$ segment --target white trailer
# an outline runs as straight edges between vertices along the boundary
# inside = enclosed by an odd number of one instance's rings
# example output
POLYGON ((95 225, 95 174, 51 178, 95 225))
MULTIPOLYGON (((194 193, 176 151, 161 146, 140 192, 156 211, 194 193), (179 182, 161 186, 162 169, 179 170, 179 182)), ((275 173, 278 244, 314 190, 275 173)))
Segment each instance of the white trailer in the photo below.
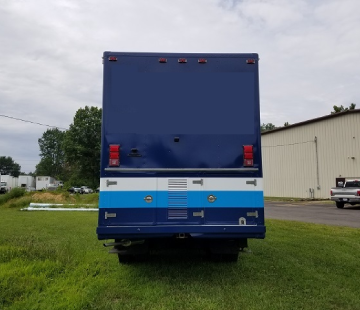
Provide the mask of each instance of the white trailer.
POLYGON ((14 176, 6 175, 1 175, 1 180, 2 186, 5 186, 7 190, 8 191, 9 191, 14 188, 18 186, 18 178, 12 177, 14 176))
POLYGON ((36 179, 36 190, 46 190, 50 184, 54 184, 56 182, 55 178, 48 176, 37 176, 36 179))
POLYGON ((35 178, 31 176, 25 175, 20 175, 18 179, 18 186, 22 188, 24 188, 28 190, 35 190, 35 178))

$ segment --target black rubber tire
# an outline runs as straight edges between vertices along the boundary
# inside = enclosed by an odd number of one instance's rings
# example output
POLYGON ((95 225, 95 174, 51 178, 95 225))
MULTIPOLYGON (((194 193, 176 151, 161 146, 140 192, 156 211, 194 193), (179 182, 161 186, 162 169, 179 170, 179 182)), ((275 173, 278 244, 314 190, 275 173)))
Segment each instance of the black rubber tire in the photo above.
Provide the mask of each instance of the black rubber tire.
POLYGON ((238 260, 239 254, 237 253, 226 253, 228 254, 223 254, 223 261, 226 262, 237 262, 238 260))
POLYGON ((211 261, 216 262, 237 262, 238 260, 238 253, 211 253, 210 256, 211 261))
POLYGON ((339 208, 344 208, 344 203, 342 202, 336 202, 336 207, 339 208))
POLYGON ((135 257, 134 255, 126 254, 118 254, 118 259, 120 264, 130 264, 134 262, 135 261, 135 257))

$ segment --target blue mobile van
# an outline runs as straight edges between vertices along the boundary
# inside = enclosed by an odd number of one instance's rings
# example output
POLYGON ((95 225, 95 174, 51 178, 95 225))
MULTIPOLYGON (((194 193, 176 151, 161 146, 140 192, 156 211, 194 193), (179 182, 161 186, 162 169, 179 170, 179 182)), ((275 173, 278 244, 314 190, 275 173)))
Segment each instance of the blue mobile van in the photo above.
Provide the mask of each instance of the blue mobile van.
POLYGON ((237 260, 239 251, 247 246, 247 238, 265 238, 263 186, 260 127, 258 54, 159 53, 104 52, 104 69, 100 195, 97 234, 99 240, 111 239, 115 240, 104 245, 113 247, 109 252, 118 254, 119 262, 127 262, 147 253, 153 248, 164 246, 177 241, 201 246, 214 256, 233 261, 237 260))

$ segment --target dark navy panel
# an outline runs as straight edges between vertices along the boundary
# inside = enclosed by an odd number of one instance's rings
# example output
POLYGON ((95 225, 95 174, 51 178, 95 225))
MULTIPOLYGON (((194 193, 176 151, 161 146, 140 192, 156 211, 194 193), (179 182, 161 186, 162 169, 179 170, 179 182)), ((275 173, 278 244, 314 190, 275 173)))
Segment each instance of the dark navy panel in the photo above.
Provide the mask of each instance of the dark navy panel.
MULTIPOLYGON (((257 54, 186 54, 122 53, 104 52, 104 78, 102 144, 101 177, 119 176, 119 172, 105 172, 104 168, 108 167, 108 144, 121 144, 120 166, 126 168, 234 168, 243 167, 242 145, 254 145, 254 166, 259 171, 241 174, 241 176, 262 177, 260 134, 260 120, 257 54), (112 54, 119 59, 113 63, 106 59, 112 54), (187 64, 178 64, 177 58, 187 58, 187 64), (257 61, 253 66, 245 63, 250 57, 257 61), (197 62, 198 58, 206 58, 208 62, 202 65, 197 62), (159 57, 164 57, 168 60, 166 64, 159 63, 159 57), (137 149, 137 156, 131 156, 131 149, 137 149)), ((121 174, 125 177, 129 176, 136 177, 157 176, 156 172, 155 173, 121 174)), ((217 176, 239 176, 239 174, 224 173, 212 175, 217 176)), ((161 176, 176 176, 176 174, 166 175, 161 176)), ((209 172, 202 175, 210 176, 209 172)))
POLYGON ((246 220, 246 225, 264 225, 264 209, 260 208, 205 208, 205 225, 221 225, 226 224, 231 225, 235 225, 239 224, 239 219, 243 216, 246 220), (253 216, 248 216, 247 213, 253 213, 257 210, 257 217, 253 216))
MULTIPOLYGON (((101 208, 99 211, 99 226, 131 226, 154 225, 158 226, 179 225, 192 225, 196 224, 200 221, 199 217, 194 217, 192 213, 203 209, 189 209, 189 219, 168 220, 168 210, 165 208, 158 209, 154 208, 101 208), (116 215, 116 217, 108 217, 106 220, 106 214, 110 214, 116 215), (156 213, 156 219, 154 216, 156 213)), ((248 208, 210 208, 205 210, 204 224, 209 225, 239 225, 239 218, 243 216, 246 220, 248 225, 264 225, 264 209, 248 208), (249 212, 252 213, 256 210, 258 211, 258 217, 248 215, 249 212)))
POLYGON ((228 72, 206 73, 194 72, 190 73, 182 72, 165 73, 151 72, 123 72, 120 67, 112 71, 111 78, 113 82, 109 107, 113 113, 105 114, 106 129, 105 134, 117 133, 125 135, 130 134, 190 134, 195 135, 212 134, 254 134, 254 107, 249 108, 245 107, 254 102, 254 91, 255 77, 253 72, 228 72))
MULTIPOLYGON (((180 134, 166 135, 133 135, 112 134, 103 137, 103 158, 102 167, 107 167, 109 154, 108 145, 113 144, 120 144, 120 166, 124 168, 220 168, 236 168, 243 167, 243 145, 254 145, 254 167, 260 170, 257 172, 252 172, 250 176, 262 177, 261 162, 261 150, 259 147, 259 140, 253 135, 203 135, 200 137, 196 135, 184 135, 180 134), (133 148, 137 149, 138 156, 129 156, 133 148), (174 141, 176 137, 179 138, 179 143, 174 141)), ((118 174, 110 173, 104 174, 104 170, 102 169, 102 176, 115 176, 118 174)))
POLYGON ((141 226, 146 225, 156 225, 156 208, 135 208, 137 209, 131 208, 100 208, 99 211, 99 217, 98 221, 100 226, 104 226, 133 225, 137 226, 137 225, 141 226))

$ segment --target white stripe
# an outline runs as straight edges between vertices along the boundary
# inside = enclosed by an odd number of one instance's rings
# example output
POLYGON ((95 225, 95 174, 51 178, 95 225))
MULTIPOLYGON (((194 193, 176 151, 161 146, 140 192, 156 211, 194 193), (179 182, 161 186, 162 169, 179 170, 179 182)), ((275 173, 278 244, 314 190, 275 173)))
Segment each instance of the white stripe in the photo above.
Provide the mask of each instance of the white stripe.
POLYGON ((168 191, 168 179, 178 179, 187 180, 187 187, 189 191, 216 191, 214 190, 223 191, 227 190, 230 191, 263 191, 263 178, 100 178, 100 191, 157 191, 155 190, 163 191, 168 191), (256 180, 256 186, 252 184, 246 184, 246 181, 253 181, 256 180), (116 181, 116 184, 107 186, 107 182, 108 180, 112 182, 116 181), (194 183, 193 181, 199 181, 203 179, 203 185, 194 183))

